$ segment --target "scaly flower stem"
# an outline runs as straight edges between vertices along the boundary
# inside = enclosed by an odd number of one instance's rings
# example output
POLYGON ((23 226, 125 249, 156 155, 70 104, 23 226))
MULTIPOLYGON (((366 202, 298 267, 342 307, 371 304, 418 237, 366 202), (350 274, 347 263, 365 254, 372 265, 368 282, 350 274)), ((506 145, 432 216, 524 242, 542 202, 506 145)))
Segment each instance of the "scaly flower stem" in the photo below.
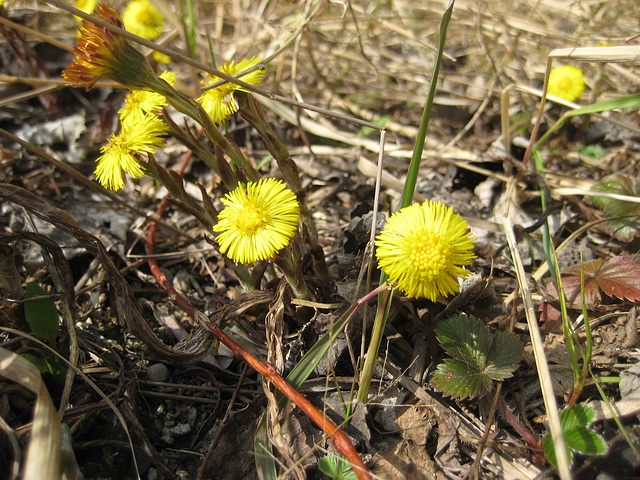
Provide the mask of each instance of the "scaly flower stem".
POLYGON ((152 87, 152 90, 164 96, 172 107, 184 114, 189 116, 203 126, 205 134, 209 140, 227 154, 233 163, 235 167, 240 169, 248 181, 256 181, 261 177, 253 166, 249 163, 240 150, 235 144, 223 136, 199 104, 176 90, 163 80, 158 78, 152 87))
POLYGON ((298 238, 293 238, 291 243, 277 254, 275 262, 282 271, 293 291, 295 298, 300 299, 308 299, 308 289, 303 276, 301 255, 298 238))
MULTIPOLYGON (((242 92, 238 92, 238 100, 240 105, 239 112, 244 119, 259 133, 265 145, 276 161, 290 189, 299 194, 302 189, 302 184, 300 180, 297 166, 291 158, 287 148, 277 137, 270 125, 265 118, 260 104, 255 100, 251 94, 242 92)), ((300 198, 301 206, 300 214, 304 225, 307 231, 309 243, 311 248, 317 246, 317 231, 313 219, 304 199, 300 198)))
POLYGON ((256 129, 264 141, 265 145, 276 161, 290 189, 296 192, 302 190, 302 185, 297 166, 291 158, 286 146, 278 139, 270 125, 264 116, 264 113, 259 103, 254 99, 252 95, 244 92, 238 92, 239 111, 241 115, 252 127, 256 129))
POLYGON ((167 189, 173 197, 177 199, 182 203, 181 207, 200 221, 203 226, 209 230, 216 224, 216 220, 212 217, 210 212, 205 209, 190 195, 185 190, 181 176, 175 172, 164 168, 157 163, 151 154, 149 154, 149 160, 146 164, 147 172, 167 189))
POLYGON ((181 128, 173 120, 166 109, 164 109, 163 116, 169 128, 169 133, 181 143, 193 152, 221 177, 223 183, 227 189, 232 190, 237 186, 238 181, 237 177, 226 160, 223 155, 218 156, 212 153, 208 150, 193 136, 189 130, 181 128))

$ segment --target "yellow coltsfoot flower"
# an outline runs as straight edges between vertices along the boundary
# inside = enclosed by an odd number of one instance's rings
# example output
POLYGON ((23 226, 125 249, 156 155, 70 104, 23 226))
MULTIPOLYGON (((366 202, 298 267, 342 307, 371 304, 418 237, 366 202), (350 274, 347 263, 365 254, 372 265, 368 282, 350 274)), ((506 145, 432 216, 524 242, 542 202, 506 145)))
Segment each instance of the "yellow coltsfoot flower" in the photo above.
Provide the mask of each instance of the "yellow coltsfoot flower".
POLYGON ((218 223, 213 227, 213 231, 218 233, 217 240, 221 252, 237 263, 251 263, 272 258, 282 249, 287 246, 296 232, 299 218, 299 204, 295 195, 281 180, 267 178, 254 182, 249 182, 246 187, 241 184, 221 200, 225 207, 218 215, 218 223))
POLYGON ((164 21, 164 17, 160 11, 148 0, 133 0, 127 6, 123 14, 123 20, 127 30, 132 33, 148 40, 154 40, 162 33, 164 21))
MULTIPOLYGON (((125 106, 117 112, 122 122, 130 118, 135 121, 140 119, 147 113, 157 114, 162 108, 168 105, 166 98, 162 95, 155 92, 143 90, 133 90, 124 98, 125 106)), ((172 87, 176 80, 175 72, 165 71, 158 77, 164 80, 172 87)))
POLYGON ((154 51, 152 55, 153 60, 159 64, 162 64, 167 65, 170 63, 171 59, 168 55, 155 51, 154 51))
POLYGON ((577 100, 584 90, 585 84, 585 80, 581 69, 570 65, 554 68, 550 74, 547 93, 570 102, 577 100))
MULTIPOLYGON (((238 111, 238 105, 234 95, 234 91, 247 91, 242 87, 230 82, 228 82, 220 86, 204 91, 197 100, 215 123, 222 124, 233 114, 238 111)), ((244 60, 235 65, 233 61, 229 64, 225 63, 220 69, 223 73, 234 76, 258 64, 261 60, 253 56, 251 59, 244 60)), ((253 85, 257 85, 264 76, 264 72, 259 69, 238 78, 246 83, 253 85)), ((218 77, 207 74, 208 81, 202 81, 203 85, 209 85, 221 81, 218 77)))
POLYGON ((458 292, 459 286, 456 277, 465 277, 470 273, 461 267, 468 264, 476 256, 472 253, 473 243, 465 221, 450 208, 441 203, 428 200, 421 204, 413 204, 393 214, 384 228, 375 241, 378 265, 398 287, 405 291, 408 297, 425 297, 434 302, 439 294, 445 296, 458 292))
MULTIPOLYGON (((75 0, 75 7, 83 12, 88 14, 92 14, 98 4, 98 0, 75 0)), ((74 17, 78 23, 82 22, 82 19, 79 17, 74 17)))
POLYGON ((155 149, 161 147, 162 139, 168 128, 166 124, 160 117, 150 114, 146 114, 140 118, 134 121, 130 119, 122 123, 120 134, 113 134, 107 145, 101 148, 102 156, 98 158, 95 173, 98 182, 106 188, 116 191, 122 188, 126 182, 125 172, 135 178, 144 176, 144 169, 139 160, 134 154, 142 152, 155 153, 155 149))
MULTIPOLYGON (((75 56, 74 60, 62 73, 63 78, 76 87, 85 87, 88 91, 99 80, 105 78, 113 80, 132 90, 141 89, 148 89, 157 84, 157 78, 145 57, 128 43, 128 41, 119 35, 114 34, 108 29, 85 20, 79 30, 79 34, 74 52, 75 56)), ((119 14, 102 2, 96 9, 95 15, 100 19, 119 28, 125 27, 119 14)))

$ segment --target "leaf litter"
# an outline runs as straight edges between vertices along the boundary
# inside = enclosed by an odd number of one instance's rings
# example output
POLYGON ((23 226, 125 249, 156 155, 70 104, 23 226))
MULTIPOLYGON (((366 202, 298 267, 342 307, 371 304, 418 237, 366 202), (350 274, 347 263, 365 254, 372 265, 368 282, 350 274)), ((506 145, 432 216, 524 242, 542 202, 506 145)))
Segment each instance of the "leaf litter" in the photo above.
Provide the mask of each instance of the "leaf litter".
MULTIPOLYGON (((541 86, 548 51, 610 40, 623 45, 633 30, 633 2, 615 2, 601 6, 523 2, 511 9, 458 1, 448 36, 448 47, 416 197, 443 201, 465 216, 477 231, 476 260, 469 269, 482 279, 456 297, 432 302, 401 299, 393 303, 376 373, 376 396, 344 427, 380 478, 462 478, 471 473, 480 443, 487 447, 479 478, 535 478, 543 466, 533 464, 530 447, 501 417, 483 442, 492 396, 454 401, 433 389, 432 378, 445 354, 436 341, 436 331, 447 316, 463 312, 499 335, 511 325, 525 348, 525 360, 503 386, 504 401, 541 438, 547 430, 533 419, 545 413, 520 303, 504 301, 517 289, 512 261, 504 252, 500 218, 492 210, 504 197, 504 178, 517 177, 521 183, 511 205, 520 219, 518 245, 534 278, 543 260, 541 230, 528 230, 542 216, 537 179, 521 168, 523 139, 528 138, 539 99, 518 91, 511 100, 509 114, 514 136, 508 154, 493 143, 501 137, 499 93, 510 84, 541 86), (423 367, 407 375, 420 357, 423 367), (380 411, 392 412, 382 422, 380 411)), ((119 401, 134 437, 143 478, 175 477, 194 478, 241 377, 241 361, 219 362, 225 351, 211 354, 210 345, 160 291, 146 270, 140 237, 145 234, 144 217, 124 217, 123 206, 93 192, 91 209, 71 209, 88 197, 86 188, 32 153, 3 138, 0 169, 4 215, 26 216, 25 210, 72 236, 55 239, 63 249, 82 247, 77 256, 67 255, 76 289, 79 366, 99 387, 119 401), (150 365, 166 364, 169 377, 162 381, 145 379, 150 365), (141 299, 173 316, 173 330, 157 318, 141 299), (115 223, 117 217, 125 218, 130 228, 115 223), (182 330, 181 343, 170 332, 182 330)), ((385 124, 390 134, 384 166, 382 209, 387 214, 398 197, 423 105, 432 52, 429 46, 445 4, 435 1, 428 9, 413 2, 394 2, 393 10, 370 11, 370 4, 353 2, 315 12, 299 41, 266 76, 270 88, 294 93, 305 101, 385 124)), ((598 376, 623 376, 637 360, 637 325, 630 318, 638 300, 636 203, 553 193, 558 189, 598 182, 597 190, 637 197, 638 150, 624 123, 637 124, 637 111, 627 110, 616 130, 578 117, 567 123, 552 141, 545 163, 552 199, 549 218, 556 245, 577 231, 596 257, 561 269, 564 290, 576 319, 581 312, 580 287, 583 278, 595 345, 591 368, 598 376), (578 153, 587 143, 603 149, 597 162, 578 153)), ((342 285, 325 305, 284 305, 280 338, 289 365, 294 365, 338 316, 335 305, 352 301, 370 227, 375 175, 367 167, 378 144, 373 133, 306 112, 298 123, 283 104, 270 118, 302 170, 334 284, 342 285)), ((244 296, 237 280, 189 217, 176 208, 164 219, 192 238, 160 229, 156 241, 163 269, 174 278, 187 271, 182 290, 205 311, 233 308, 238 299, 248 305, 227 327, 257 356, 266 356, 266 299, 244 296)), ((46 104, 27 99, 0 114, 1 127, 19 135, 37 131, 37 142, 90 177, 120 92, 107 86, 100 95, 75 96, 66 112, 46 112, 46 104)), ((273 50, 297 24, 303 2, 263 4, 233 0, 215 9, 196 1, 203 26, 213 25, 211 39, 223 62, 241 54, 273 50)), ((115 417, 87 385, 75 379, 64 416, 73 422, 73 450, 86 478, 114 478, 135 474, 123 431, 112 427, 115 417)), ((256 478, 252 453, 254 426, 266 407, 258 375, 246 374, 209 465, 208 474, 216 478, 256 478)), ((302 388, 337 424, 343 421, 362 329, 371 322, 371 312, 355 319, 316 377, 302 388)), ((321 478, 315 460, 332 451, 328 443, 295 408, 279 413, 282 463, 293 462, 309 478, 321 478)), ((589 87, 578 102, 582 104, 638 91, 631 65, 581 63, 589 87)), ((617 461, 628 449, 611 419, 593 424, 613 446, 599 468, 618 478, 637 474, 638 460, 617 461)), ((558 382, 556 393, 562 402, 573 387, 564 338, 550 325, 544 344, 558 382)), ((75 28, 72 19, 28 3, 16 14, 32 27, 41 14, 44 31, 70 41, 75 28)), ((25 285, 34 279, 54 291, 41 253, 12 238, 6 242, 24 255, 17 264, 25 285)), ((148 177, 128 184, 120 198, 152 214, 161 195, 148 177)), ((268 153, 239 119, 228 126, 237 142, 257 161, 268 153)), ((33 398, 24 393, 8 397, 10 408, 3 415, 15 429, 29 412, 33 398)), ((534 290, 534 302, 559 308, 558 297, 543 279, 534 290)), ((218 180, 194 162, 183 177, 208 188, 218 180)), ((2 325, 26 328, 2 293, 2 325)), ((46 58, 52 79, 70 60, 64 50, 46 58)), ((577 478, 588 478, 593 458, 577 457, 577 478)), ((623 411, 633 439, 637 438, 637 410, 623 411)), ((622 402, 616 383, 602 384, 611 403, 622 402)), ((595 386, 586 386, 580 401, 599 399, 595 386)), ((553 124, 563 108, 552 104, 545 113, 553 124)), ((8 239, 16 225, 2 219, 2 236, 8 239)), ((11 348, 12 334, 3 332, 4 348, 11 348)), ((64 332, 59 337, 64 352, 70 341, 64 332)), ((584 327, 576 325, 575 336, 584 339, 584 327)), ((177 72, 187 84, 189 71, 177 72)), ((53 392, 54 402, 63 398, 62 392, 53 392)))

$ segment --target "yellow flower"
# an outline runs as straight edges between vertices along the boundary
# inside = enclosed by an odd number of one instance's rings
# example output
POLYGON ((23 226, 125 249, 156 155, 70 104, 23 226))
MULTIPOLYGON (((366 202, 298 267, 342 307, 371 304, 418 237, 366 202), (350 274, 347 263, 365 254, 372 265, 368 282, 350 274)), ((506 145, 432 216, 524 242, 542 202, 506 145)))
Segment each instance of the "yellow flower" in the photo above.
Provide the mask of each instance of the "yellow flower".
POLYGON ((547 94, 555 96, 564 100, 572 102, 579 98, 585 87, 585 80, 581 69, 567 64, 566 66, 558 67, 552 70, 550 74, 547 94))
POLYGON ((155 153, 155 148, 160 148, 162 141, 161 136, 165 134, 168 127, 164 121, 156 115, 147 114, 134 121, 128 120, 123 122, 120 134, 113 134, 107 145, 101 148, 102 156, 98 158, 95 173, 97 180, 106 188, 116 191, 122 188, 126 181, 125 172, 136 178, 143 176, 144 169, 134 154, 141 152, 155 153))
POLYGON ((289 244, 291 238, 295 235, 299 218, 299 204, 294 193, 281 181, 273 178, 268 178, 253 182, 249 182, 246 187, 241 184, 221 200, 225 207, 218 215, 218 222, 212 229, 218 233, 217 240, 221 252, 227 255, 233 262, 250 263, 271 258, 279 251, 289 244))
POLYGON ((465 221, 442 203, 427 201, 421 204, 413 204, 393 214, 381 233, 376 238, 375 244, 379 266, 397 286, 405 291, 408 297, 425 297, 434 302, 439 295, 456 294, 460 287, 455 277, 466 277, 469 273, 460 266, 468 265, 475 256, 472 252, 473 244, 465 221))
POLYGON ((154 40, 161 34, 163 29, 164 17, 160 11, 148 0, 134 0, 127 5, 123 15, 124 23, 128 31, 143 38, 150 40, 154 40))
MULTIPOLYGON (((134 120, 139 119, 147 113, 157 114, 161 108, 168 105, 166 98, 162 95, 151 91, 139 90, 133 90, 127 96, 124 101, 126 105, 117 112, 121 120, 124 121, 130 117, 134 120)), ((165 80, 168 84, 173 86, 176 80, 175 72, 166 71, 159 75, 161 79, 165 80)))
MULTIPOLYGON (((88 14, 92 14, 98 4, 98 0, 75 0, 75 7, 83 12, 88 14)), ((82 19, 79 17, 74 17, 77 22, 82 22, 82 19)))
MULTIPOLYGON (((237 102, 234 97, 234 91, 246 91, 244 88, 233 83, 228 82, 220 86, 204 91, 197 100, 203 107, 214 123, 222 124, 233 114, 238 110, 237 102)), ((251 59, 242 61, 235 65, 233 61, 229 64, 225 63, 220 69, 223 73, 233 76, 258 64, 261 60, 253 56, 251 59)), ((241 77, 240 80, 252 85, 256 85, 260 82, 264 75, 263 71, 259 69, 241 77)), ((203 85, 210 85, 221 80, 220 78, 207 74, 208 82, 202 81, 203 85)))
POLYGON ((159 64, 164 64, 166 65, 170 63, 171 59, 168 55, 155 51, 152 54, 152 58, 159 64))
MULTIPOLYGON (((85 20, 79 30, 79 36, 74 51, 75 57, 72 63, 62 73, 63 78, 76 87, 85 87, 88 91, 100 79, 107 78, 118 82, 131 90, 140 89, 149 89, 157 83, 157 78, 145 57, 128 43, 123 37, 114 34, 109 30, 85 20)), ((102 2, 96 9, 96 17, 122 29, 122 20, 117 12, 102 2)))

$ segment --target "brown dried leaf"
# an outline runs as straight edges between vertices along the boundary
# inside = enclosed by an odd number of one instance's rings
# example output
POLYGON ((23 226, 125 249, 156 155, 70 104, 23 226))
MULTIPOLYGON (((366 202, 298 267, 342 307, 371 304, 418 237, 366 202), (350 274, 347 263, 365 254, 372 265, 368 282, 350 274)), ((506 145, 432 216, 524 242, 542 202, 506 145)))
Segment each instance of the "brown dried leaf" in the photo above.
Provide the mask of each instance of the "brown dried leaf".
POLYGON ((628 258, 620 257, 615 257, 602 260, 602 259, 569 268, 562 274, 562 283, 570 303, 580 303, 581 276, 583 271, 584 279, 585 302, 590 305, 598 304, 601 299, 601 292, 614 297, 635 301, 640 300, 640 266, 628 258))

